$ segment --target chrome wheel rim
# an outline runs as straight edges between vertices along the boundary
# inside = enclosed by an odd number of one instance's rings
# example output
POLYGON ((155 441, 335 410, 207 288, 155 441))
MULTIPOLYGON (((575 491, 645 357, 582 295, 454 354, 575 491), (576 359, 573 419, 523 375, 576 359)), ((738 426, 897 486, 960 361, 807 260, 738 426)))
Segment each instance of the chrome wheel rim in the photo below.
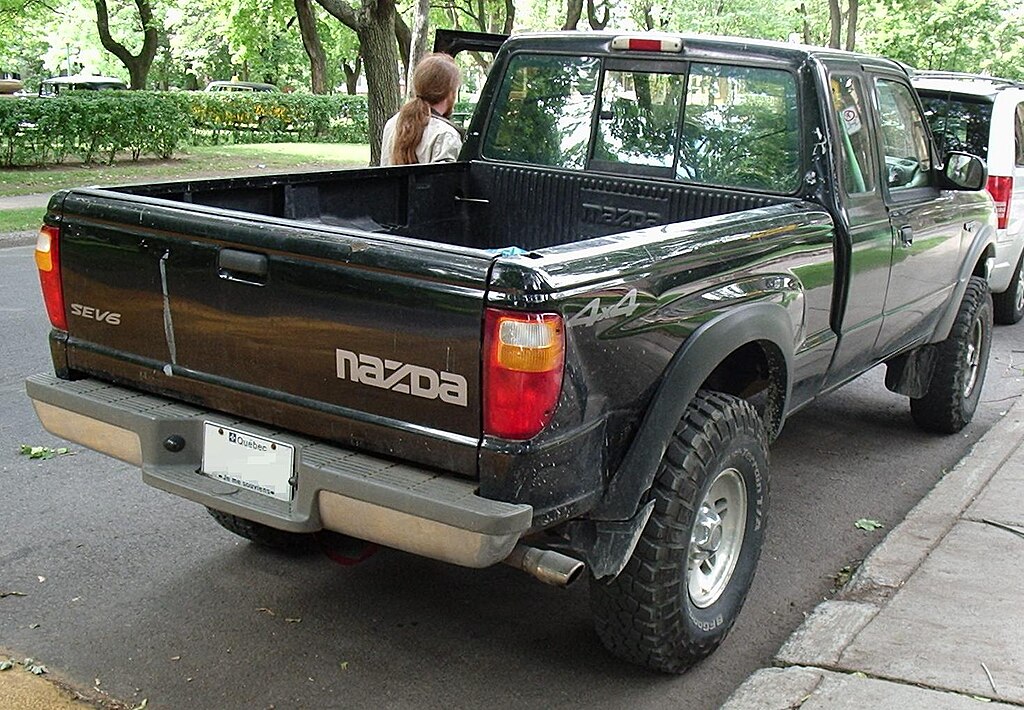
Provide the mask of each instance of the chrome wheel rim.
POLYGON ((735 570, 741 551, 745 531, 747 507, 747 497, 741 474, 734 468, 727 468, 720 472, 713 482, 698 509, 688 551, 687 589, 691 601, 697 608, 706 608, 717 602, 728 585, 735 570))
POLYGON ((966 398, 970 397, 977 383, 981 357, 981 353, 984 335, 984 326, 980 318, 976 318, 972 326, 965 357, 966 361, 966 375, 962 394, 966 398))

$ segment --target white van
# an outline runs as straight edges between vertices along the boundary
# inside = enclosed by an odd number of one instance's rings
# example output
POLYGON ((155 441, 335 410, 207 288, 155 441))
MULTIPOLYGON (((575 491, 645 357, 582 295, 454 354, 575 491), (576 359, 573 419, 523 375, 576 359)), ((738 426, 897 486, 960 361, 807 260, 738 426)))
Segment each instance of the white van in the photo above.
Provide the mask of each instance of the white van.
POLYGON ((988 169, 988 189, 996 203, 999 227, 995 266, 990 277, 990 288, 994 292, 995 322, 1006 324, 1015 323, 1024 317, 1024 271, 1021 266, 1024 249, 1024 84, 1010 80, 962 73, 926 71, 915 71, 912 75, 913 84, 921 98, 932 132, 940 151, 963 150, 986 159, 988 169))

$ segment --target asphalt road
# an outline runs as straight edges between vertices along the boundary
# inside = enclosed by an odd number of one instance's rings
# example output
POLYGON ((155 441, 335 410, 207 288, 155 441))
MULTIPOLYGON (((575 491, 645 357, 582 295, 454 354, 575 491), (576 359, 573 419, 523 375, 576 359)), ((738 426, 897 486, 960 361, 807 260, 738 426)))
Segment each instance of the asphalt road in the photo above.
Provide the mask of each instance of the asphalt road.
POLYGON ((27 595, 0 597, 0 647, 38 658, 84 687, 92 685, 149 708, 478 707, 715 708, 754 670, 766 664, 783 640, 830 590, 841 568, 863 558, 1024 390, 1024 327, 997 328, 983 400, 973 424, 960 434, 942 439, 914 428, 905 399, 885 391, 879 369, 791 418, 772 452, 773 496, 768 539, 755 584, 737 625, 718 653, 683 677, 660 676, 622 664, 607 656, 591 630, 585 581, 565 591, 546 587, 508 567, 471 571, 385 550, 357 567, 341 567, 320 554, 291 558, 258 549, 221 529, 200 507, 144 486, 136 470, 85 450, 43 462, 18 455, 19 444, 61 445, 39 427, 22 389, 25 376, 48 369, 47 328, 29 247, 0 248, 0 591, 27 595), (853 527, 858 518, 880 519, 886 528, 868 533, 853 527))

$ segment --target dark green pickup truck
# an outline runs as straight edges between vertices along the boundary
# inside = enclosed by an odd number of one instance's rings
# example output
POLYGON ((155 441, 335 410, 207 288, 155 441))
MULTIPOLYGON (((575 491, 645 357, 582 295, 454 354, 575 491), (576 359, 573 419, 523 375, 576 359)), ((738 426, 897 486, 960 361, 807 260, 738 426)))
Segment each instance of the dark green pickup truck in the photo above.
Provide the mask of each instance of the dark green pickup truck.
POLYGON ((768 446, 791 413, 883 362, 890 389, 909 397, 914 420, 929 430, 954 433, 971 420, 983 383, 990 344, 992 305, 985 279, 994 248, 995 218, 979 159, 955 152, 940 166, 909 79, 898 64, 877 58, 790 45, 704 37, 567 33, 513 38, 498 52, 458 163, 62 191, 51 200, 37 250, 55 373, 31 377, 26 387, 47 430, 141 467, 144 482, 205 505, 226 528, 259 542, 289 547, 324 529, 469 567, 509 562, 551 583, 566 584, 587 567, 597 633, 614 654, 658 670, 679 672, 716 649, 737 617, 754 574, 769 508, 768 446))

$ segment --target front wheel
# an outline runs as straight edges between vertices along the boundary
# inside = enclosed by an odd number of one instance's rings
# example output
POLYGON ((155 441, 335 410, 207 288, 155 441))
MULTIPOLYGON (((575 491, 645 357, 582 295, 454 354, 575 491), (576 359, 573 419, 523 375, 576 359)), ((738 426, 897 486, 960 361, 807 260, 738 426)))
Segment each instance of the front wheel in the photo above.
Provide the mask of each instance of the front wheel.
POLYGON ((986 281, 979 277, 971 277, 952 328, 946 340, 936 345, 936 362, 927 393, 923 397, 910 399, 912 417, 921 428, 935 433, 950 434, 960 431, 971 421, 977 407, 986 374, 992 335, 992 298, 986 281))
POLYGON ((994 315, 995 322, 1002 325, 1011 325, 1016 323, 1024 317, 1024 254, 1022 254, 1016 265, 1010 284, 1005 292, 993 295, 994 315))
POLYGON ((662 460, 649 498, 655 500, 655 508, 625 569, 611 581, 591 580, 591 603, 597 633, 606 647, 614 654, 630 662, 664 672, 681 673, 714 651, 721 643, 737 618, 753 579, 763 539, 769 487, 767 440, 760 418, 748 401, 727 395, 702 390, 685 413, 662 460))

